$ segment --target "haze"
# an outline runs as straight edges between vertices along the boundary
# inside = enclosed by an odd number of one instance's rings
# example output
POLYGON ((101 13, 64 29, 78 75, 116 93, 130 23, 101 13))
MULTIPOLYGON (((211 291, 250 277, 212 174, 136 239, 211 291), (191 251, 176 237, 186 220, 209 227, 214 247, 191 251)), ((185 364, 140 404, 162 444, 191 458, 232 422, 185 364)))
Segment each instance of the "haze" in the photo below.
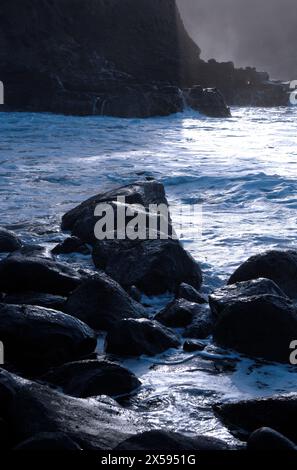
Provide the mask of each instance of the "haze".
POLYGON ((238 66, 255 66, 260 70, 268 71, 272 78, 297 80, 297 0, 177 0, 184 22, 191 36, 198 44, 202 51, 201 55, 203 59, 215 58, 220 61, 232 60, 238 66))

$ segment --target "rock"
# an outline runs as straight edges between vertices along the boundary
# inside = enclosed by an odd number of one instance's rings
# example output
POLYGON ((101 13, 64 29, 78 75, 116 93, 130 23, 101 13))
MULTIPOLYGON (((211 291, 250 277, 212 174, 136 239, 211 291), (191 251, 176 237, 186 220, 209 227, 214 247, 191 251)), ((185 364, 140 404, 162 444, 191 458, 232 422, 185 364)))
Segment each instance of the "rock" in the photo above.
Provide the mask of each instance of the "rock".
POLYGON ((135 301, 140 302, 141 302, 142 295, 139 289, 135 286, 131 286, 131 287, 128 291, 129 294, 135 301))
POLYGON ((6 421, 14 431, 16 443, 35 437, 41 433, 62 433, 84 450, 110 450, 137 431, 136 426, 132 423, 136 421, 136 417, 133 412, 121 408, 109 397, 101 397, 85 399, 76 398, 63 394, 44 385, 20 378, 1 369, 0 374, 0 387, 13 391, 13 400, 6 403, 6 421))
POLYGON ((119 321, 125 318, 140 318, 145 316, 145 310, 142 305, 132 299, 118 283, 103 273, 94 276, 90 279, 84 282, 75 290, 69 296, 65 306, 66 313, 76 317, 83 321, 95 329, 108 330, 114 326, 119 321))
POLYGON ((34 372, 75 359, 88 354, 95 350, 97 342, 96 337, 92 330, 82 322, 63 313, 56 311, 34 306, 0 304, 0 336, 1 340, 5 346, 5 361, 23 370, 34 372))
POLYGON ((224 309, 236 302, 253 296, 270 295, 286 297, 284 293, 274 282, 269 279, 260 278, 255 280, 239 282, 217 289, 209 296, 209 302, 213 315, 216 317, 220 316, 224 309))
POLYGON ((75 397, 84 398, 100 395, 116 396, 129 394, 136 389, 140 387, 141 383, 134 374, 127 369, 115 363, 105 360, 85 360, 66 364, 60 367, 55 369, 42 377, 43 380, 59 387, 67 394, 75 397))
POLYGON ((247 448, 250 451, 284 451, 297 450, 296 445, 291 441, 281 434, 272 429, 268 428, 260 428, 252 433, 248 439, 247 448))
POLYGON ((9 294, 5 296, 2 302, 9 304, 20 305, 34 305, 50 309, 61 311, 65 311, 65 306, 66 298, 61 296, 50 294, 35 292, 21 292, 16 294, 9 294))
POLYGON ((289 362, 290 350, 290 343, 297 338, 297 316, 296 309, 290 301, 282 297, 270 295, 263 295, 241 299, 227 307, 222 311, 214 329, 214 339, 217 344, 234 349, 240 352, 250 355, 264 358, 268 360, 284 362, 289 362))
POLYGON ((289 394, 277 395, 270 397, 260 398, 227 403, 218 404, 213 407, 215 411, 223 421, 226 426, 237 436, 246 441, 252 433, 260 428, 267 427, 271 428, 282 434, 294 442, 297 442, 297 432, 295 424, 297 417, 297 394, 289 394))
POLYGON ((184 342, 183 349, 186 352, 190 352, 201 351, 205 349, 206 345, 201 341, 188 340, 184 342))
POLYGON ((99 218, 94 216, 94 212, 97 205, 102 204, 114 204, 119 197, 124 198, 126 205, 140 205, 148 209, 150 204, 161 204, 168 205, 163 184, 155 181, 144 181, 125 186, 116 188, 104 193, 100 193, 90 198, 68 212, 62 218, 62 230, 71 231, 72 235, 79 237, 83 241, 89 243, 95 243, 97 240, 94 234, 95 226, 99 218))
POLYGON ((9 255, 9 257, 14 257, 18 256, 25 257, 33 257, 44 258, 53 259, 53 257, 50 250, 47 248, 43 246, 39 245, 23 245, 21 248, 14 252, 9 255))
POLYGON ((201 309, 199 305, 188 301, 183 299, 179 299, 173 301, 155 316, 155 319, 164 325, 170 327, 184 327, 190 324, 195 316, 200 314, 201 309))
POLYGON ((207 303, 206 299, 193 287, 185 283, 182 283, 178 288, 176 293, 176 297, 184 299, 190 302, 193 302, 199 304, 207 303))
POLYGON ((11 231, 7 230, 4 228, 0 228, 0 253, 5 252, 12 252, 21 248, 22 244, 22 243, 19 237, 11 231))
POLYGON ((293 250, 281 251, 273 250, 251 257, 236 270, 230 278, 228 284, 260 278, 268 278, 275 282, 282 291, 288 296, 292 298, 297 298, 297 252, 293 250))
POLYGON ((212 437, 202 436, 189 437, 182 434, 169 431, 159 430, 155 430, 142 433, 132 437, 121 443, 116 447, 115 451, 153 451, 172 452, 174 448, 174 452, 201 451, 209 451, 228 450, 229 446, 221 440, 212 437))
POLYGON ((222 93, 216 88, 210 88, 204 89, 200 86, 196 86, 188 90, 185 90, 184 94, 187 105, 201 113, 207 116, 212 117, 231 117, 231 113, 230 109, 227 105, 224 97, 222 93))
POLYGON ((74 236, 66 238, 63 242, 62 242, 57 245, 53 248, 52 252, 54 255, 63 254, 70 254, 75 252, 78 253, 86 255, 90 254, 91 252, 90 248, 79 238, 74 236))
POLYGON ((198 310, 193 320, 192 324, 185 329, 183 336, 187 338, 200 339, 204 339, 208 337, 212 333, 214 325, 213 319, 207 306, 204 307, 200 306, 200 311, 198 310))
POLYGON ((102 269, 126 289, 134 285, 143 292, 148 295, 158 295, 167 292, 175 292, 180 283, 186 282, 197 289, 200 288, 202 281, 202 274, 200 268, 191 255, 186 252, 178 240, 169 239, 167 240, 138 240, 134 241, 126 240, 112 240, 98 241, 94 248, 93 257, 96 267, 102 269))
POLYGON ((16 446, 13 450, 24 451, 74 451, 81 450, 81 447, 77 444, 64 433, 56 432, 44 432, 35 435, 27 439, 16 446))
POLYGON ((60 295, 67 295, 79 285, 83 279, 82 275, 69 265, 56 262, 52 260, 44 258, 16 255, 18 256, 10 256, 0 262, 0 291, 8 293, 12 293, 30 291, 42 292, 60 295))
POLYGON ((179 342, 176 336, 167 328, 155 321, 144 319, 137 320, 133 319, 126 319, 118 322, 108 334, 106 340, 106 352, 114 354, 128 356, 139 356, 144 354, 152 356, 160 353, 170 348, 175 348, 179 346, 179 342))

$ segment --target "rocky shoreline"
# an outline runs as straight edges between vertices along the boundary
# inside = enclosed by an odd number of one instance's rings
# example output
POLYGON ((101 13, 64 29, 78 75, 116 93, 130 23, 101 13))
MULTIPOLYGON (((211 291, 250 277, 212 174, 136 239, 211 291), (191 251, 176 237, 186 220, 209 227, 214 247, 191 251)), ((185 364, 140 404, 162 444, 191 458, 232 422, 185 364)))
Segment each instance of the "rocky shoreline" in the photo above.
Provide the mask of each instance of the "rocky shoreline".
MULTIPOLYGON (((173 347, 200 354, 206 345, 200 341, 212 334, 216 344, 260 359, 289 363, 290 343, 297 338, 296 284, 297 254, 293 251, 271 251, 251 258, 240 266, 231 277, 227 285, 211 293, 208 301, 199 291, 203 280, 200 266, 184 249, 178 240, 94 240, 94 207, 99 202, 114 203, 118 196, 125 196, 127 206, 168 203, 163 185, 150 179, 96 195, 65 214, 62 221, 62 229, 69 231, 69 237, 49 253, 40 246, 25 246, 17 235, 4 228, 0 229, 0 251, 8 256, 0 260, 0 339, 4 345, 5 363, 0 373, 0 428, 5 448, 23 449, 146 450, 224 450, 232 447, 218 439, 202 436, 190 437, 163 429, 143 432, 145 425, 140 426, 138 413, 123 407, 119 398, 138 393, 142 386, 140 378, 117 362, 126 357, 153 356, 173 347), (153 317, 142 300, 142 294, 157 295, 170 291, 176 298, 153 317), (76 251, 93 255, 94 269, 74 268, 71 262, 59 262, 58 253, 69 254, 76 251), (97 351, 97 338, 100 331, 106 334, 104 354, 97 351)), ((294 393, 263 399, 218 403, 214 406, 214 411, 235 436, 241 439, 248 449, 267 450, 294 449, 297 436, 294 427, 297 397, 294 393)))

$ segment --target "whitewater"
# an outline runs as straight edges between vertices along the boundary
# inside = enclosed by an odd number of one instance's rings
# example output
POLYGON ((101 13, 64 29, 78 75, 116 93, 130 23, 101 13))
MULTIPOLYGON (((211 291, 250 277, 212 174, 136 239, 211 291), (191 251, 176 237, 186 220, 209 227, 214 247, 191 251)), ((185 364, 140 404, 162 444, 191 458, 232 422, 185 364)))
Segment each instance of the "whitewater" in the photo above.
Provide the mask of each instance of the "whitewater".
MULTIPOLYGON (((233 108, 231 119, 211 119, 190 111, 164 118, 138 119, 124 119, 100 117, 68 117, 49 114, 19 113, 0 113, 0 159, 1 225, 16 231, 28 243, 38 243, 50 248, 65 237, 59 230, 61 217, 66 211, 90 196, 116 186, 123 185, 149 177, 157 179, 164 184, 175 224, 179 224, 179 207, 194 204, 201 206, 202 218, 192 220, 190 212, 180 234, 184 246, 201 265, 204 275, 203 293, 207 294, 213 289, 224 284, 236 267, 251 255, 273 248, 296 248, 297 166, 297 108, 233 108)), ((168 352, 156 358, 129 359, 123 363, 137 373, 144 384, 133 397, 123 400, 123 405, 137 410, 144 428, 164 428, 191 434, 202 433, 222 438, 229 442, 235 441, 213 413, 211 406, 218 401, 259 396, 295 391, 297 383, 296 367, 267 363, 236 355, 231 351, 221 351, 214 347, 210 337, 207 342, 206 356, 187 354, 181 350, 168 352)), ((171 300, 169 294, 158 298, 144 298, 152 314, 171 300)), ((60 259, 79 265, 91 266, 90 256, 72 255, 60 259)))

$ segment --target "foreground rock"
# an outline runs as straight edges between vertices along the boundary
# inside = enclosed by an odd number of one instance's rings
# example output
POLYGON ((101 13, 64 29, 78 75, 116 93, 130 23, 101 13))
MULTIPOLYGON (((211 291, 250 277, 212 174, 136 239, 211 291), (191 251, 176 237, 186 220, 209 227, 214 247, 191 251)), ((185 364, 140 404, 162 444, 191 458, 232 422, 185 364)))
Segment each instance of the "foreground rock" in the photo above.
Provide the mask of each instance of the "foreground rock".
POLYGON ((46 258, 17 255, 15 256, 10 256, 0 262, 0 291, 8 293, 12 293, 28 291, 35 291, 60 295, 67 295, 79 285, 82 281, 83 275, 79 273, 69 265, 56 262, 46 258))
POLYGON ((109 330, 119 321, 126 318, 141 318, 145 316, 145 309, 128 295, 118 283, 103 273, 94 276, 80 285, 68 298, 65 308, 66 313, 76 317, 88 324, 93 328, 103 330, 109 330))
POLYGON ((106 340, 106 351, 109 353, 126 356, 155 355, 165 351, 170 348, 174 348, 179 346, 179 342, 176 336, 169 330, 156 321, 152 321, 145 319, 136 320, 132 319, 119 321, 108 334, 106 340))
POLYGON ((42 377, 43 380, 57 386, 61 387, 64 392, 69 395, 81 398, 85 398, 100 395, 107 395, 112 396, 127 395, 139 387, 141 383, 134 374, 127 369, 115 363, 105 360, 86 360, 84 361, 74 362, 62 365, 61 367, 55 369, 42 377))
POLYGON ((0 253, 5 252, 12 252, 21 248, 22 244, 22 243, 19 237, 12 232, 3 228, 0 227, 0 253))
POLYGON ((250 451, 296 451, 297 447, 294 443, 281 434, 274 430, 270 428, 260 428, 252 433, 248 439, 247 448, 250 451))
POLYGON ((173 301, 155 316, 155 319, 164 325, 170 327, 184 327, 190 324, 195 316, 199 315, 201 311, 201 307, 197 304, 188 301, 183 299, 179 299, 173 301))
POLYGON ((297 432, 295 423, 297 418, 297 394, 289 394, 287 395, 274 396, 267 398, 263 398, 220 404, 214 407, 215 412, 218 414, 228 428, 236 435, 245 441, 250 434, 262 427, 268 427, 273 429, 295 442, 297 442, 297 432))
POLYGON ((235 349, 240 352, 274 361, 289 362, 290 350, 290 343, 297 338, 297 316, 296 309, 290 301, 282 297, 270 295, 263 295, 240 299, 236 302, 232 303, 222 311, 214 329, 214 340, 220 345, 235 349))
POLYGON ((117 446, 115 450, 120 451, 156 451, 175 452, 198 451, 209 451, 228 450, 229 446, 221 440, 215 438, 204 436, 188 437, 178 433, 160 430, 156 430, 154 431, 150 431, 139 434, 128 439, 117 446))
POLYGON ((236 270, 230 278, 228 284, 260 278, 268 278, 275 282, 282 291, 291 298, 297 298, 297 252, 292 250, 283 251, 273 250, 251 257, 236 270))
POLYGON ((47 368, 88 354, 94 351, 96 347, 96 337, 90 328, 78 320, 63 313, 35 306, 25 306, 0 304, 0 337, 5 346, 5 361, 22 370, 36 372, 47 368))
POLYGON ((201 341, 197 340, 188 340, 184 342, 183 349, 186 352, 193 352, 205 350, 206 344, 201 341))
POLYGON ((13 450, 24 451, 73 451, 82 450, 80 446, 77 444, 64 433, 56 432, 44 432, 35 435, 22 442, 16 446, 13 450))
POLYGON ((224 309, 241 300, 254 296, 269 295, 273 295, 283 297, 287 297, 284 293, 274 282, 269 279, 260 278, 255 280, 239 282, 238 283, 223 287, 214 291, 209 297, 209 302, 212 312, 215 317, 219 317, 224 309))
POLYGON ((205 89, 200 86, 196 86, 192 88, 184 91, 185 100, 188 106, 197 111, 207 116, 212 117, 231 117, 231 112, 225 101, 223 94, 216 88, 209 88, 205 89))
POLYGON ((65 306, 66 298, 61 296, 50 294, 43 293, 39 292, 22 292, 15 294, 9 294, 4 297, 3 302, 8 304, 23 305, 34 305, 46 308, 61 311, 65 311, 65 306))
POLYGON ((110 397, 105 397, 85 399, 74 398, 60 393, 46 386, 23 379, 2 370, 0 373, 1 413, 4 417, 7 424, 13 431, 15 446, 26 439, 34 438, 41 433, 55 432, 65 435, 84 450, 106 450, 114 448, 121 442, 137 431, 133 423, 134 413, 121 409, 110 397))

